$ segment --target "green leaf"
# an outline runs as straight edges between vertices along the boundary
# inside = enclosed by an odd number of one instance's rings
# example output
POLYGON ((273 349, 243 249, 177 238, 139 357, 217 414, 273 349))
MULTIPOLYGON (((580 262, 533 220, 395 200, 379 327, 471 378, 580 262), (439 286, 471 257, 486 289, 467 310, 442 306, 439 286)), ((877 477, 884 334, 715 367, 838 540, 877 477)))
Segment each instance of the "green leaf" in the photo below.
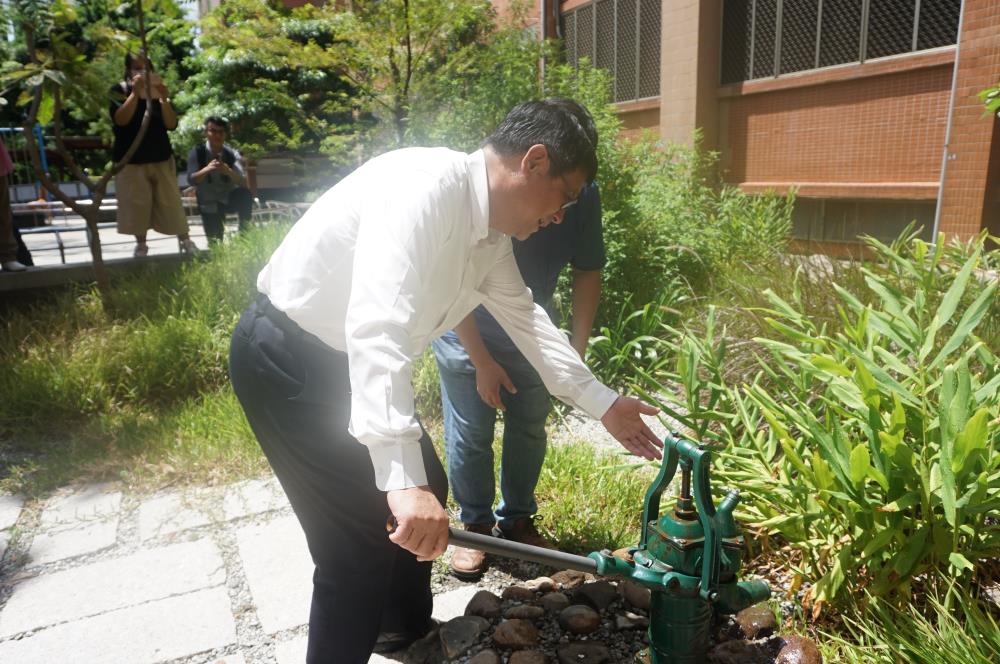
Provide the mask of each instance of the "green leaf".
POLYGON ((850 370, 843 364, 835 360, 834 358, 827 355, 812 354, 809 359, 811 364, 821 370, 838 376, 849 377, 852 375, 850 370))
POLYGON ((860 443, 854 447, 850 455, 850 477, 855 486, 860 486, 871 470, 871 463, 870 454, 867 445, 863 443, 860 443))
POLYGON ((921 498, 919 493, 915 491, 911 491, 903 496, 883 506, 877 508, 877 510, 883 512, 895 513, 909 508, 919 503, 921 498))
POLYGON ((36 121, 42 125, 46 125, 52 122, 54 111, 54 96, 51 91, 46 89, 43 93, 37 112, 36 121))
POLYGON ((980 408, 968 421, 965 427, 955 440, 951 468, 957 478, 961 478, 971 470, 978 459, 978 452, 986 448, 988 432, 989 411, 985 408, 980 408))
POLYGON ((951 353, 969 339, 972 332, 980 322, 991 306, 998 284, 994 282, 985 288, 965 312, 957 325, 952 335, 941 349, 928 368, 932 369, 943 363, 951 353))
POLYGON ((861 555, 862 559, 868 559, 875 553, 886 547, 899 532, 897 529, 887 528, 880 531, 864 548, 861 555))
POLYGON ((952 552, 948 559, 952 566, 959 570, 965 569, 971 571, 975 571, 975 567, 963 554, 956 552, 952 552))
POLYGON ((925 342, 919 353, 919 358, 921 362, 926 359, 933 347, 935 336, 941 326, 949 321, 954 314, 966 289, 972 271, 979 261, 980 247, 977 246, 972 256, 967 260, 958 273, 942 300, 927 330, 925 342))
POLYGON ((909 575, 918 561, 923 557, 926 543, 930 530, 928 526, 923 525, 913 534, 907 539, 904 548, 898 553, 893 562, 892 566, 895 572, 901 577, 905 577, 909 575))

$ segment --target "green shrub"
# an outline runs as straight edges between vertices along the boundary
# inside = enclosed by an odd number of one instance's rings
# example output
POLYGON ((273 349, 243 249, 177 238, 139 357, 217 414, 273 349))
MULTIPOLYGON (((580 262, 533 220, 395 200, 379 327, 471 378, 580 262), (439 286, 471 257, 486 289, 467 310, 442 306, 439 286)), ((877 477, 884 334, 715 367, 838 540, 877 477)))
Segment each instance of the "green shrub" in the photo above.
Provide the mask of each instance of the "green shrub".
POLYGON ((864 269, 871 304, 839 287, 840 328, 815 321, 804 314, 799 295, 788 301, 769 293, 770 307, 763 314, 772 334, 756 340, 767 352, 759 358, 760 372, 747 385, 731 386, 724 378, 725 346, 714 338, 711 325, 706 340, 684 337, 674 343, 679 359, 674 377, 685 387, 679 406, 664 406, 703 436, 726 445, 718 473, 748 496, 742 511, 759 527, 777 532, 802 553, 801 577, 814 583, 808 598, 819 607, 863 588, 874 596, 909 597, 915 577, 933 584, 953 577, 967 583, 980 560, 1000 556, 1000 524, 989 515, 1000 507, 1000 428, 1000 368, 993 350, 974 333, 986 317, 996 314, 996 283, 982 283, 974 272, 981 263, 982 239, 966 248, 936 249, 910 235, 889 246, 868 240, 879 261, 864 269))

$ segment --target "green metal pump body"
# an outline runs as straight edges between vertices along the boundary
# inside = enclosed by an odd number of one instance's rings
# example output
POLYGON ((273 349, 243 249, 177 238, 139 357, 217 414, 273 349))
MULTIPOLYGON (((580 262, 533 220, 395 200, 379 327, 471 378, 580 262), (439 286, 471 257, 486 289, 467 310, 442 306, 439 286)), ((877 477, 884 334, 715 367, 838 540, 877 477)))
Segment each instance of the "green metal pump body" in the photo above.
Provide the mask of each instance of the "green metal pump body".
POLYGON ((631 550, 633 563, 614 558, 607 552, 589 554, 598 563, 598 573, 627 577, 651 588, 648 662, 655 664, 699 664, 705 661, 711 641, 710 632, 715 614, 732 614, 770 597, 770 588, 762 581, 736 581, 743 559, 744 539, 732 514, 740 498, 737 491, 731 491, 717 508, 712 503, 709 477, 711 454, 709 450, 676 436, 666 438, 660 472, 647 492, 644 503, 642 536, 639 546, 631 550), (682 472, 682 486, 675 508, 661 516, 659 510, 661 494, 670 484, 679 466, 682 472))

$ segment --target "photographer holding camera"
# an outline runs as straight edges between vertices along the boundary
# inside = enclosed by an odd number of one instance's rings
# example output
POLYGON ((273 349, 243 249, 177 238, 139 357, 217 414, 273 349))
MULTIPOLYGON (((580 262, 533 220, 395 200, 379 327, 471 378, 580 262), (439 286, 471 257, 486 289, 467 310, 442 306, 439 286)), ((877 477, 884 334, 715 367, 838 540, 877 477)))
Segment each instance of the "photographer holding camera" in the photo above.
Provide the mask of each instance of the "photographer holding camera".
POLYGON ((171 103, 168 89, 145 55, 134 56, 130 53, 125 56, 125 79, 111 88, 112 99, 110 109, 114 134, 113 158, 116 163, 123 159, 137 136, 148 104, 151 116, 148 128, 137 149, 115 178, 117 201, 117 228, 119 233, 136 236, 135 257, 143 257, 148 254, 147 233, 150 228, 162 234, 177 235, 181 252, 192 253, 197 249, 189 235, 188 223, 181 201, 173 153, 168 133, 177 127, 178 117, 171 103))

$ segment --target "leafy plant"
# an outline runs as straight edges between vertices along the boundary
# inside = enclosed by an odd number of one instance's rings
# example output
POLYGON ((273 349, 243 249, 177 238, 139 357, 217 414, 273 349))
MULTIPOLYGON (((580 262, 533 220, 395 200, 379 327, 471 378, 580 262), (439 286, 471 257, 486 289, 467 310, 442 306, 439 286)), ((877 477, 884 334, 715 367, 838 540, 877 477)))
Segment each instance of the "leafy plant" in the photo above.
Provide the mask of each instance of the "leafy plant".
POLYGON ((641 372, 655 371, 670 360, 669 349, 664 345, 662 339, 669 323, 675 321, 679 313, 676 307, 684 298, 682 288, 665 288, 656 301, 648 303, 639 309, 635 309, 631 299, 627 297, 618 310, 617 315, 599 327, 598 333, 589 339, 587 355, 588 365, 600 381, 612 387, 619 388, 633 382, 641 372))
POLYGON ((918 577, 928 583, 954 578, 968 584, 979 560, 1000 556, 1000 523, 989 516, 1000 506, 1000 428, 1000 370, 994 352, 975 333, 996 306, 996 282, 981 282, 976 270, 982 260, 983 238, 966 248, 927 245, 911 233, 891 245, 868 239, 878 261, 863 270, 871 303, 839 287, 840 329, 805 316, 797 288, 790 302, 768 292, 769 307, 762 312, 773 334, 754 340, 764 348, 758 374, 744 386, 730 386, 719 371, 725 349, 711 339, 674 342, 698 352, 679 355, 677 376, 684 388, 686 408, 674 408, 689 426, 726 445, 718 472, 747 496, 743 511, 757 527, 778 532, 803 555, 798 581, 813 581, 807 597, 817 613, 825 603, 841 599, 862 587, 876 597, 908 598, 918 577))

